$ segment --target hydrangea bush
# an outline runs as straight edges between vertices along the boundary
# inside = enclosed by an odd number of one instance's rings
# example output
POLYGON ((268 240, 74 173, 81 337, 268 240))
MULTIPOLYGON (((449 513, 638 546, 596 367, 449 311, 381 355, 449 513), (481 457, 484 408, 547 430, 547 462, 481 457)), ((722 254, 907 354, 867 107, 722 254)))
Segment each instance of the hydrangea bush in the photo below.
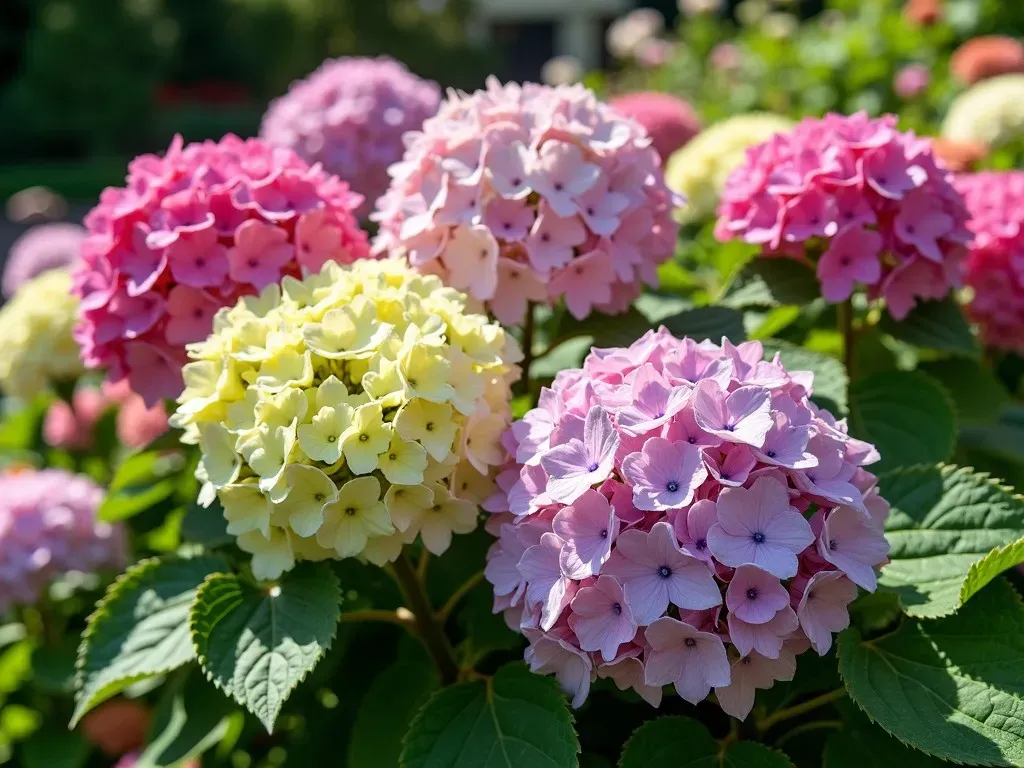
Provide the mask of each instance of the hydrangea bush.
POLYGON ((410 135, 404 159, 390 169, 392 183, 373 217, 381 225, 374 249, 405 254, 414 267, 441 275, 445 282, 483 302, 504 325, 522 324, 530 303, 551 304, 563 298, 570 313, 580 320, 594 311, 623 312, 645 284, 656 283, 655 267, 671 253, 677 230, 670 217, 674 197, 665 185, 651 141, 639 124, 617 113, 582 86, 502 85, 491 77, 486 89, 469 95, 452 94, 421 130, 410 135))
POLYGON ((216 311, 287 276, 299 277, 303 270, 318 271, 327 261, 350 262, 369 255, 368 241, 352 214, 362 201, 341 179, 305 162, 291 150, 229 135, 220 141, 187 144, 176 136, 164 156, 143 155, 130 164, 125 188, 108 188, 85 221, 89 234, 82 247, 82 261, 75 273, 74 293, 81 298, 81 318, 74 332, 87 366, 105 368, 111 382, 125 378, 150 407, 163 398, 176 398, 182 389, 180 370, 185 360, 185 345, 206 338, 216 311))

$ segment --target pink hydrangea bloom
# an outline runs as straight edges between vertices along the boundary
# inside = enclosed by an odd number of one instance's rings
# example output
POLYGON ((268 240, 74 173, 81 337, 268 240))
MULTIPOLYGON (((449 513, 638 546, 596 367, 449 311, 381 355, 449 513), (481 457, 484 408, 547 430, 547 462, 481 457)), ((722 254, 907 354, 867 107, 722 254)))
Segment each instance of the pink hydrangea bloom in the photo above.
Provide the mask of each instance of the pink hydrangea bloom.
POLYGON ((609 105, 622 114, 635 120, 643 126, 652 140, 652 145, 663 162, 700 132, 701 128, 699 120, 692 107, 685 101, 667 93, 649 91, 625 94, 610 100, 609 105))
POLYGON ((867 466, 880 458, 873 446, 848 436, 846 424, 812 403, 812 373, 786 370, 777 356, 766 361, 761 344, 678 340, 663 328, 650 332, 626 349, 593 349, 580 370, 561 371, 533 408, 503 436, 509 459, 497 481, 500 491, 483 505, 493 516, 487 528, 498 538, 488 553, 485 577, 494 587, 494 607, 530 641, 525 657, 535 671, 554 675, 580 706, 595 678, 612 678, 620 689, 632 688, 655 707, 660 703, 662 686, 671 684, 684 699, 696 704, 714 688, 725 711, 743 719, 751 709, 755 690, 792 677, 796 654, 812 647, 822 655, 831 647, 833 634, 849 625, 848 606, 860 588, 875 589, 875 569, 887 560, 888 546, 882 530, 888 509, 867 466))
POLYGON ((748 150, 745 162, 729 176, 720 201, 715 235, 721 240, 738 239, 763 247, 763 255, 809 260, 816 268, 824 297, 831 302, 845 301, 859 284, 871 298, 885 298, 889 312, 897 319, 905 318, 918 300, 940 299, 961 283, 965 244, 970 240, 965 205, 948 172, 936 163, 929 140, 896 129, 895 116, 872 119, 861 113, 849 116, 830 114, 821 119, 807 118, 791 131, 748 150))
POLYGON ((60 399, 51 404, 47 411, 43 424, 42 435, 45 443, 52 447, 80 450, 86 450, 92 446, 94 437, 94 429, 110 403, 98 389, 93 387, 79 387, 74 392, 70 403, 60 399))
POLYGON ((980 327, 984 341, 988 346, 1024 353, 1024 171, 988 172, 958 175, 956 185, 963 194, 971 215, 968 226, 974 234, 966 264, 966 283, 973 291, 967 307, 968 314, 980 327))
POLYGON ((913 99, 927 89, 931 81, 931 72, 927 66, 920 64, 911 64, 903 67, 894 75, 893 88, 897 95, 903 99, 913 99))
POLYGON ((291 148, 309 163, 320 162, 328 172, 350 181, 354 190, 366 198, 359 215, 368 213, 373 201, 386 191, 388 184, 387 167, 401 159, 404 151, 403 136, 406 132, 419 130, 425 120, 436 113, 441 101, 441 90, 436 83, 416 77, 402 64, 388 57, 370 58, 344 57, 326 61, 306 79, 294 82, 286 94, 273 102, 264 116, 260 135, 270 143, 291 148))
POLYGON ((77 224, 65 223, 49 223, 30 228, 13 243, 8 253, 3 271, 2 284, 3 297, 10 298, 21 285, 44 271, 66 267, 78 260, 81 245, 86 235, 86 230, 77 224))
POLYGON ((80 318, 75 334, 87 366, 107 368, 110 381, 126 379, 149 407, 180 394, 183 385, 180 370, 186 359, 184 345, 207 337, 217 308, 234 305, 240 295, 253 294, 286 276, 300 276, 303 270, 318 271, 327 260, 346 263, 369 256, 369 241, 352 214, 363 198, 351 191, 345 182, 306 162, 289 149, 273 147, 258 139, 245 140, 229 135, 219 141, 185 145, 177 136, 164 156, 144 155, 130 163, 125 188, 107 188, 85 221, 88 231, 73 288, 81 300, 80 318))
POLYGON ((0 474, 0 615, 13 605, 33 603, 56 576, 72 571, 89 572, 103 568, 121 568, 125 559, 125 537, 121 527, 97 521, 96 512, 103 497, 103 490, 87 477, 56 469, 28 469, 0 474))
POLYGON ((583 86, 502 85, 492 78, 485 89, 470 95, 452 94, 420 132, 407 134, 405 159, 390 168, 392 183, 371 218, 381 223, 374 250, 406 253, 414 266, 440 274, 447 283, 484 301, 503 324, 520 324, 529 302, 554 303, 564 296, 570 312, 580 320, 592 311, 623 312, 645 283, 654 284, 656 267, 673 253, 677 227, 670 214, 677 201, 665 184, 651 139, 640 124, 614 111, 583 86))

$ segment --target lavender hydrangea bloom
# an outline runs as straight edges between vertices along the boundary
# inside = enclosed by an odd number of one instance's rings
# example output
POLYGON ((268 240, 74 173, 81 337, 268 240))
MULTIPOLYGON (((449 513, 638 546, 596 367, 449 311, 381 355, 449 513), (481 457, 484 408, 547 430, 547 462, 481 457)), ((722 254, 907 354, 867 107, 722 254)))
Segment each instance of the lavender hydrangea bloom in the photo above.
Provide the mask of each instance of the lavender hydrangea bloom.
POLYGON ((51 223, 37 226, 28 230, 13 243, 8 253, 2 279, 2 290, 4 297, 11 298, 22 284, 45 271, 67 267, 78 259, 80 247, 87 233, 83 227, 69 223, 51 223))

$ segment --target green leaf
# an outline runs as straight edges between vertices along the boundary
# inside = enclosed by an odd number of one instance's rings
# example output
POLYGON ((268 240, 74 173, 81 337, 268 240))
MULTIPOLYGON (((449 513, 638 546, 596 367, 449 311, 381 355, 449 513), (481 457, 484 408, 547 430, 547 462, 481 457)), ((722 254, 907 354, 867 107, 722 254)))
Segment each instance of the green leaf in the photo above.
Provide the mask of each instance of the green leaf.
POLYGON ((121 521, 144 512, 169 499, 178 488, 173 473, 182 467, 181 457, 176 454, 166 455, 156 451, 145 451, 129 456, 118 466, 110 483, 109 490, 97 513, 100 519, 109 522, 121 521))
POLYGON ((771 308, 787 305, 805 306, 820 297, 821 290, 813 269, 795 260, 786 258, 756 258, 741 269, 727 288, 720 303, 725 306, 740 309, 757 306, 771 308))
POLYGON ((218 687, 259 718, 270 733, 283 704, 297 685, 314 667, 331 644, 337 628, 341 599, 339 581, 326 563, 303 563, 288 573, 275 585, 257 585, 232 574, 216 574, 208 578, 198 590, 189 621, 192 639, 201 665, 207 675, 218 687))
POLYGON ((845 415, 847 410, 847 391, 849 380, 844 366, 838 359, 779 340, 768 340, 763 343, 766 359, 772 359, 777 351, 784 365, 789 372, 807 370, 814 374, 813 386, 814 394, 812 398, 819 406, 824 407, 838 417, 845 415))
POLYGON ((1018 766, 1024 764, 1024 624, 1024 605, 1005 579, 991 584, 955 614, 938 620, 907 620, 894 633, 871 640, 863 640, 856 629, 845 630, 839 637, 840 670, 852 699, 880 726, 901 741, 939 758, 975 765, 1018 766))
POLYGON ((553 678, 533 675, 520 663, 500 668, 492 679, 457 684, 435 693, 420 710, 414 719, 406 736, 400 762, 401 768, 576 768, 578 764, 579 743, 572 726, 572 717, 553 678))
POLYGON ((902 768, 940 768, 949 764, 905 745, 869 720, 859 708, 848 700, 843 700, 835 704, 842 714, 843 729, 828 738, 824 754, 824 768, 891 768, 896 765, 902 768))
POLYGON ((897 467, 945 461, 951 457, 956 437, 955 415, 948 394, 926 375, 916 372, 888 372, 869 376, 853 383, 850 388, 849 423, 851 434, 876 445, 882 460, 871 469, 875 472, 884 472, 897 467))
POLYGON ((69 694, 73 692, 75 683, 77 650, 76 637, 66 636, 61 638, 58 646, 43 646, 35 648, 32 655, 33 686, 47 693, 58 694, 69 694))
MULTIPOLYGON (((1024 465, 1024 407, 1017 405, 1010 405, 1001 410, 994 423, 965 425, 960 432, 960 441, 962 446, 982 452, 988 456, 1009 461, 1024 465)), ((979 390, 978 397, 984 397, 985 393, 979 390)))
POLYGON ((708 339, 718 344, 724 335, 736 344, 746 338, 742 314, 734 309, 720 306, 703 306, 673 315, 662 320, 661 324, 677 337, 688 336, 696 341, 708 339))
POLYGON ((227 532, 227 522, 223 514, 223 509, 220 500, 216 499, 209 507, 203 507, 196 503, 189 506, 183 519, 181 527, 181 538, 187 541, 201 544, 207 548, 213 548, 233 542, 236 538, 227 532))
POLYGON ((919 302, 903 321, 897 321, 887 313, 883 315, 880 325, 882 329, 898 340, 912 345, 969 357, 977 357, 980 353, 978 345, 958 304, 951 296, 943 300, 919 302))
POLYGON ((227 569, 227 563, 220 557, 197 557, 192 559, 174 558, 145 560, 132 567, 111 586, 90 617, 79 648, 76 706, 72 722, 72 727, 92 708, 138 680, 168 672, 192 660, 196 655, 189 639, 188 621, 189 609, 198 587, 208 575, 227 569))
POLYGON ((886 525, 886 535, 890 544, 889 563, 882 569, 879 580, 880 587, 897 593, 906 612, 917 617, 937 617, 952 613, 1004 569, 1024 560, 1024 499, 985 475, 966 468, 942 465, 905 468, 883 475, 879 482, 880 493, 892 506, 886 525))
POLYGON ((791 768, 792 764, 787 756, 762 744, 746 741, 731 743, 723 755, 718 743, 702 723, 691 718, 679 716, 667 716, 646 722, 633 733, 625 744, 618 766, 622 768, 657 768, 663 766, 674 768, 791 768))
POLYGON ((348 752, 348 768, 397 768, 402 747, 402 739, 416 713, 439 684, 437 672, 421 644, 411 640, 399 655, 399 660, 379 673, 362 698, 353 726, 348 752))
POLYGON ((1010 396, 1005 387, 989 366, 972 359, 957 358, 924 362, 918 368, 940 383, 952 397, 960 424, 980 423, 985 424, 995 421, 1004 405, 1010 403, 1010 396))
POLYGON ((138 758, 132 768, 168 768, 197 757, 221 741, 229 729, 229 717, 234 710, 232 702, 220 694, 199 674, 190 674, 187 678, 175 685, 157 708, 145 751, 138 758))
POLYGON ((170 479, 165 479, 146 486, 134 486, 117 492, 113 492, 107 495, 101 504, 97 513, 100 520, 107 522, 116 522, 125 520, 146 511, 167 500, 173 495, 176 489, 174 481, 170 479))
POLYGON ((21 768, 80 768, 86 764, 89 754, 90 746, 79 732, 73 732, 52 724, 45 725, 24 743, 20 748, 21 768))

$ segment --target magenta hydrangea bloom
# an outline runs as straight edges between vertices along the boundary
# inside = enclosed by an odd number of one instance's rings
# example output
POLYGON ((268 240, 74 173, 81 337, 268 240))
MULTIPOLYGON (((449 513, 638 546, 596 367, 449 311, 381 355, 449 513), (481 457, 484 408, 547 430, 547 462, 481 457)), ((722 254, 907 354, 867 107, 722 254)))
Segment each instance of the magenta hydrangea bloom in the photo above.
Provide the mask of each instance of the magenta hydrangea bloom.
POLYGON ((646 334, 627 349, 593 349, 581 369, 561 371, 533 408, 503 436, 509 458, 497 480, 500 491, 484 502, 496 540, 488 553, 485 577, 494 586, 494 609, 530 641, 525 657, 534 671, 554 675, 579 706, 596 678, 608 678, 658 707, 664 685, 673 685, 681 697, 696 704, 714 689, 724 710, 741 719, 749 713, 756 690, 793 677, 796 655, 812 647, 823 655, 849 620, 848 606, 860 588, 875 590, 877 567, 887 560, 888 546, 882 529, 889 510, 867 466, 880 459, 872 445, 848 436, 846 423, 812 403, 813 373, 785 370, 778 356, 766 361, 761 344, 678 340, 663 328, 646 334))
POLYGON ((897 130, 895 116, 872 119, 860 112, 852 116, 829 114, 822 119, 807 118, 793 129, 747 151, 746 161, 729 176, 720 201, 715 235, 721 240, 738 239, 763 247, 763 255, 808 260, 815 266, 824 298, 831 302, 845 301, 859 284, 871 298, 884 298, 893 317, 903 319, 919 299, 940 299, 962 282, 962 264, 970 236, 965 205, 948 172, 936 163, 930 140, 897 130))
POLYGON ((966 283, 973 291, 966 311, 980 327, 983 339, 988 346, 1024 353, 1024 171, 968 173, 956 177, 956 186, 963 193, 971 218, 968 225, 974 235, 966 263, 966 283))
POLYGON ((362 199, 337 177, 308 164, 289 149, 272 147, 264 141, 227 136, 220 141, 184 145, 180 136, 174 138, 165 156, 143 155, 129 164, 126 188, 107 188, 85 221, 89 232, 75 276, 74 292, 81 297, 80 320, 75 332, 86 366, 107 368, 110 381, 126 379, 151 407, 164 398, 176 398, 182 390, 181 366, 186 362, 185 344, 207 338, 215 311, 286 277, 318 272, 326 261, 346 263, 369 256, 368 239, 352 215, 362 199))
POLYGON ((507 326, 522 322, 529 302, 552 304, 563 297, 570 312, 580 320, 595 309, 605 312, 624 312, 645 282, 654 285, 657 265, 673 253, 677 229, 670 213, 677 200, 666 186, 650 138, 639 124, 613 110, 583 86, 502 85, 491 77, 485 90, 469 95, 452 93, 421 131, 407 134, 405 158, 390 169, 392 183, 371 217, 381 224, 375 250, 405 253, 416 268, 440 274, 445 282, 486 302, 496 317, 507 326))
POLYGON ((125 538, 122 528, 96 520, 96 512, 103 498, 103 490, 87 477, 56 469, 8 471, 0 476, 0 616, 12 605, 34 603, 55 577, 68 572, 91 572, 103 568, 121 568, 125 559, 125 538))
POLYGON ((635 120, 643 126, 652 140, 652 145, 663 162, 700 132, 701 128, 700 122, 693 108, 685 101, 670 94, 654 91, 645 91, 624 94, 610 100, 609 104, 620 113, 635 120))
POLYGON ((349 181, 366 200, 359 210, 360 215, 368 213, 373 201, 384 193, 388 185, 388 166, 401 160, 405 147, 402 136, 407 132, 419 130, 425 120, 436 113, 441 101, 441 89, 436 83, 416 77, 402 64, 390 58, 344 57, 326 61, 305 79, 295 82, 284 96, 272 102, 263 118, 260 136, 275 145, 289 147, 309 163, 319 162, 329 172, 349 181))
POLYGON ((11 298, 22 284, 45 271, 67 267, 73 264, 79 257, 80 248, 86 236, 86 229, 76 224, 60 222, 44 224, 30 228, 13 243, 8 253, 2 276, 2 290, 4 297, 11 298))

